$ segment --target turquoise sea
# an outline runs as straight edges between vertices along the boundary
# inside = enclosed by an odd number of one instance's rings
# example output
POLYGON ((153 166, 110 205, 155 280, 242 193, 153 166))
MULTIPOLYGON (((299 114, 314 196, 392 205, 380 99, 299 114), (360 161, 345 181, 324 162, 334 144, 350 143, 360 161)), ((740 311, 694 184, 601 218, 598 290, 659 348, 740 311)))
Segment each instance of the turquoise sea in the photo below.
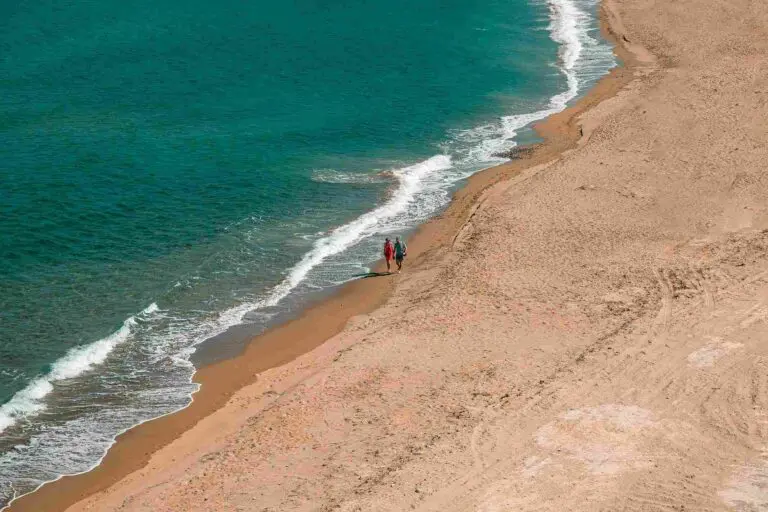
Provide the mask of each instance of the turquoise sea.
POLYGON ((188 405, 192 393, 193 355, 199 344, 242 323, 263 330, 275 316, 299 309, 312 296, 363 274, 378 257, 381 240, 387 234, 404 234, 445 207, 453 191, 471 174, 504 160, 497 155, 532 137, 527 125, 565 107, 616 64, 609 45, 600 38, 596 18, 597 0, 369 1, 300 0, 251 2, 180 0, 93 1, 0 1, 0 507, 44 482, 93 468, 121 430, 188 405))

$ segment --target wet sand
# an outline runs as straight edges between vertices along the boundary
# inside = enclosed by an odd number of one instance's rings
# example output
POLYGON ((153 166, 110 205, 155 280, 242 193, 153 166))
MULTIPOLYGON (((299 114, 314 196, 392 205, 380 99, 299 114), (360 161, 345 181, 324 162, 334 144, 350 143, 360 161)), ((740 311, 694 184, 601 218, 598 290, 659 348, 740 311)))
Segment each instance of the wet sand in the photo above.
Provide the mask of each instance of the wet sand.
POLYGON ((122 436, 99 468, 87 474, 65 478, 15 502, 11 510, 443 510, 762 510, 768 507, 768 306, 768 182, 764 168, 768 143, 768 6, 748 1, 681 0, 663 3, 606 0, 602 22, 626 65, 602 80, 575 106, 536 127, 545 141, 525 157, 473 176, 441 217, 424 225, 413 239, 406 273, 357 281, 300 317, 255 339, 242 356, 200 369, 195 379, 204 384, 189 409, 143 425, 122 436))

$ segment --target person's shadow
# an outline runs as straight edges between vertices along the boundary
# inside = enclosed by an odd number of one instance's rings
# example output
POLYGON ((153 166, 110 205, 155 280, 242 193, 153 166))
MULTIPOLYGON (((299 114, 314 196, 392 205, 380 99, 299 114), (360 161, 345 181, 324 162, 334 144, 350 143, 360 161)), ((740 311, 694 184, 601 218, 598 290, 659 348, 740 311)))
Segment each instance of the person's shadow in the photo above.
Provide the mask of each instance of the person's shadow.
POLYGON ((352 277, 354 277, 359 279, 363 279, 375 277, 388 276, 392 274, 388 272, 369 272, 367 273, 357 274, 352 277))

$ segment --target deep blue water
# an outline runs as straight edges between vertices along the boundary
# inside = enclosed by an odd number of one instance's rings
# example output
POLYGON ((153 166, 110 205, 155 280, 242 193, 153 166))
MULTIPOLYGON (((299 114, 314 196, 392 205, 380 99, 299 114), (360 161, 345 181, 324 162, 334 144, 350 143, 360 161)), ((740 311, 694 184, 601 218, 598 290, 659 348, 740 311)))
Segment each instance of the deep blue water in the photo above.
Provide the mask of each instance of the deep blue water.
POLYGON ((193 390, 190 357, 198 343, 242 321, 266 325, 274 313, 298 305, 309 292, 345 282, 375 261, 383 234, 404 233, 443 208, 462 178, 502 160, 494 155, 513 146, 527 124, 563 107, 614 65, 609 46, 598 38, 593 0, 388 1, 182 2, 171 0, 36 2, 0 0, 0 367, 0 505, 58 475, 86 470, 98 461, 118 431, 186 405, 193 390))

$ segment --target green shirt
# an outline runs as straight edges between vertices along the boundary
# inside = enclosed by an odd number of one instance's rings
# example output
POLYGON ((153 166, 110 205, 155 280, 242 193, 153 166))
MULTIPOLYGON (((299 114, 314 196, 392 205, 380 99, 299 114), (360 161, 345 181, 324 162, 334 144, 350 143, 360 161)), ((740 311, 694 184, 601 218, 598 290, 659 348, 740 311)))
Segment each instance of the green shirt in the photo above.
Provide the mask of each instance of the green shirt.
POLYGON ((407 247, 404 241, 399 241, 395 243, 395 257, 397 258, 403 258, 407 250, 407 247))

